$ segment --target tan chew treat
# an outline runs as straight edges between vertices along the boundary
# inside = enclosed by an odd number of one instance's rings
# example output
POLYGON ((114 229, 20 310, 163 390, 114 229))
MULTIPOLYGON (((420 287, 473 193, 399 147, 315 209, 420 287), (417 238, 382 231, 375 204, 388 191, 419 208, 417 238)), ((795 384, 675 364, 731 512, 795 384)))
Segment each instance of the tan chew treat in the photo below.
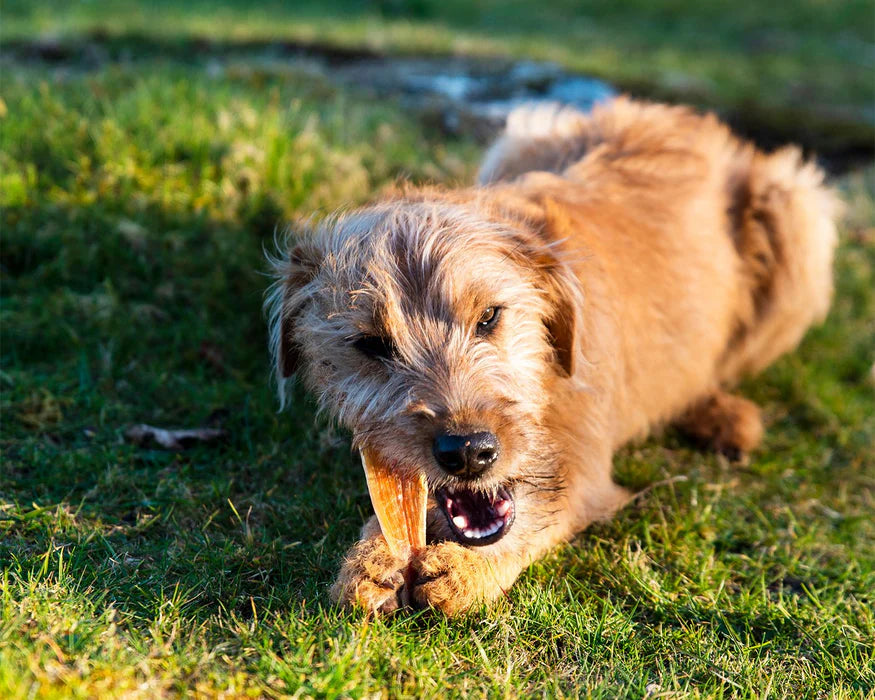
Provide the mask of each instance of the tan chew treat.
POLYGON ((381 460, 374 450, 362 449, 361 455, 369 492, 373 506, 383 534, 392 553, 399 558, 406 560, 425 547, 426 533, 426 512, 427 490, 423 474, 411 476, 393 469, 391 465, 381 460))

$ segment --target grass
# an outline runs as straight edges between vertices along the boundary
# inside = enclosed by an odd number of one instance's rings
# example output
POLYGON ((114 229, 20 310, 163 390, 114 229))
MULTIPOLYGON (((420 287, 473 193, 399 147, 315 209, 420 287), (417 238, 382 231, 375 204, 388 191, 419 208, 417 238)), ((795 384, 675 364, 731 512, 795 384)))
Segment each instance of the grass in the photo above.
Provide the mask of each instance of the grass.
MULTIPOLYGON (((500 605, 450 622, 426 613, 374 621, 333 609, 325 594, 343 551, 370 510, 362 476, 344 435, 313 421, 312 405, 299 393, 289 414, 278 414, 269 385, 261 310, 263 246, 270 245, 277 222, 363 199, 398 177, 449 182, 470 180, 481 147, 431 132, 394 105, 343 92, 304 73, 229 72, 215 78, 199 62, 147 52, 141 59, 48 65, 14 56, 4 59, 0 114, 0 192, 2 239, 0 498, 0 697, 254 696, 445 697, 872 697, 875 686, 875 377, 875 167, 852 172, 836 181, 850 204, 837 261, 837 295, 832 315, 803 345, 743 390, 763 405, 770 430, 764 448, 742 469, 695 451, 673 433, 624 450, 616 460, 617 477, 634 490, 662 481, 613 522, 593 528, 529 569, 500 605), (176 453, 137 447, 123 441, 123 428, 137 421, 169 426, 223 425, 227 441, 176 453)), ((662 2, 630 13, 592 4, 595 45, 580 51, 581 14, 555 42, 545 30, 568 7, 547 2, 526 34, 503 31, 530 10, 511 2, 504 20, 491 2, 473 10, 423 1, 409 5, 356 3, 360 11, 338 19, 277 6, 246 13, 235 4, 207 17, 200 3, 148 15, 139 3, 3 3, 3 37, 28 37, 61 28, 75 36, 103 25, 136 48, 133 33, 173 34, 183 47, 192 33, 228 38, 267 34, 355 42, 364 38, 408 49, 422 38, 427 50, 479 48, 491 21, 507 22, 485 48, 527 55, 554 55, 645 80, 644 56, 664 38, 686 27, 673 60, 690 75, 711 71, 716 61, 741 84, 754 80, 745 26, 790 37, 768 56, 794 76, 809 72, 805 46, 829 53, 833 62, 814 70, 811 87, 825 103, 850 84, 847 99, 865 101, 868 88, 841 69, 860 58, 848 46, 867 38, 859 5, 795 2, 769 7, 765 17, 751 4, 706 6, 662 2), (631 65, 599 58, 614 40, 631 65), (407 6, 420 16, 392 16, 407 6)), ((746 98, 764 106, 785 98, 767 76, 746 98)), ((664 79, 665 57, 657 51, 652 63, 654 82, 664 79)))
POLYGON ((524 0, 412 0, 326 0, 285 3, 274 0, 260 3, 227 2, 220 5, 202 0, 188 2, 119 0, 110 4, 89 2, 6 0, 3 33, 8 37, 31 36, 35 30, 54 36, 98 30, 113 35, 183 38, 195 34, 228 41, 276 38, 326 42, 348 46, 365 45, 376 50, 518 55, 560 62, 569 67, 634 86, 707 95, 713 101, 782 107, 791 105, 811 107, 811 103, 853 119, 862 115, 875 116, 871 75, 873 17, 867 0, 846 0, 839 4, 810 0, 776 3, 766 11, 757 0, 709 0, 700 4, 670 0, 585 1, 557 0, 536 5, 524 0))
POLYGON ((70 51, 75 57, 93 57, 107 51, 125 59, 141 55, 190 57, 210 48, 223 57, 243 49, 299 42, 378 52, 453 53, 483 56, 521 56, 550 61, 603 78, 634 94, 716 108, 739 129, 775 144, 776 135, 794 139, 821 152, 832 151, 844 158, 872 157, 875 136, 875 86, 870 75, 875 62, 872 41, 875 25, 869 0, 844 0, 840 3, 809 0, 775 3, 766 10, 758 0, 708 0, 699 4, 676 0, 552 0, 547 3, 513 0, 314 0, 245 2, 115 0, 111 3, 61 0, 6 0, 0 34, 12 46, 35 37, 87 40, 70 51))

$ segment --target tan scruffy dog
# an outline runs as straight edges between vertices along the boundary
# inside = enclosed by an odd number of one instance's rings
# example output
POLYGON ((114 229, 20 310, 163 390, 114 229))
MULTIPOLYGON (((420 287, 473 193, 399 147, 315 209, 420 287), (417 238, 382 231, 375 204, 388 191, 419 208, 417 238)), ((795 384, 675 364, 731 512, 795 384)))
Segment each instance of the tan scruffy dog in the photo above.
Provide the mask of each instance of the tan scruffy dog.
POLYGON ((763 431, 759 411, 754 403, 727 392, 742 376, 756 373, 796 346, 809 326, 825 317, 830 302, 838 201, 823 184, 823 174, 792 147, 767 155, 734 137, 717 119, 684 109, 617 99, 588 115, 559 107, 521 109, 511 115, 506 131, 487 154, 477 187, 459 190, 405 189, 363 209, 327 220, 277 262, 278 283, 269 301, 273 349, 281 379, 300 373, 324 410, 351 431, 354 445, 426 475, 429 491, 427 546, 410 566, 392 556, 373 517, 347 556, 331 593, 337 600, 384 613, 403 605, 432 606, 451 614, 500 596, 532 560, 627 502, 628 493, 612 481, 612 453, 624 443, 672 421, 711 447, 736 456, 758 445, 763 431))

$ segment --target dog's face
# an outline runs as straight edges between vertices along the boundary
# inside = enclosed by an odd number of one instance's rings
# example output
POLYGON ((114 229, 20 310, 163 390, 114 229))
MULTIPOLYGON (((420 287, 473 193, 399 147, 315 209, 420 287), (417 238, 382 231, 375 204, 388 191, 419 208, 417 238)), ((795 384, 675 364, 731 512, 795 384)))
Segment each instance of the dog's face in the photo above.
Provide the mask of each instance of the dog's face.
POLYGON ((328 223, 293 251, 281 265, 273 313, 274 345, 280 375, 302 374, 323 409, 352 431, 355 448, 367 447, 398 468, 425 473, 437 511, 431 510, 429 530, 467 545, 493 545, 536 513, 526 502, 535 499, 542 508, 545 493, 556 487, 555 447, 544 425, 551 384, 559 374, 571 372, 576 304, 563 266, 526 226, 484 218, 472 206, 402 201, 363 210, 328 223))

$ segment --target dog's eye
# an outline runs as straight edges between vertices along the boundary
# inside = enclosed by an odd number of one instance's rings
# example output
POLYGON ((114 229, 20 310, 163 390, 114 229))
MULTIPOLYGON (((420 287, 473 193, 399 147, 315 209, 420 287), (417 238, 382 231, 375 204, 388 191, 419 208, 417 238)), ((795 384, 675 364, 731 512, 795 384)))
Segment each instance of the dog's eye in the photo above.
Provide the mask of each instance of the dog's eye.
POLYGON ((495 306, 491 306, 484 310, 477 324, 476 333, 481 336, 486 335, 496 326, 501 312, 501 307, 495 306))
POLYGON ((360 352, 371 359, 388 360, 396 355, 396 348, 394 343, 390 338, 374 335, 363 335, 356 338, 352 341, 353 347, 360 352))

